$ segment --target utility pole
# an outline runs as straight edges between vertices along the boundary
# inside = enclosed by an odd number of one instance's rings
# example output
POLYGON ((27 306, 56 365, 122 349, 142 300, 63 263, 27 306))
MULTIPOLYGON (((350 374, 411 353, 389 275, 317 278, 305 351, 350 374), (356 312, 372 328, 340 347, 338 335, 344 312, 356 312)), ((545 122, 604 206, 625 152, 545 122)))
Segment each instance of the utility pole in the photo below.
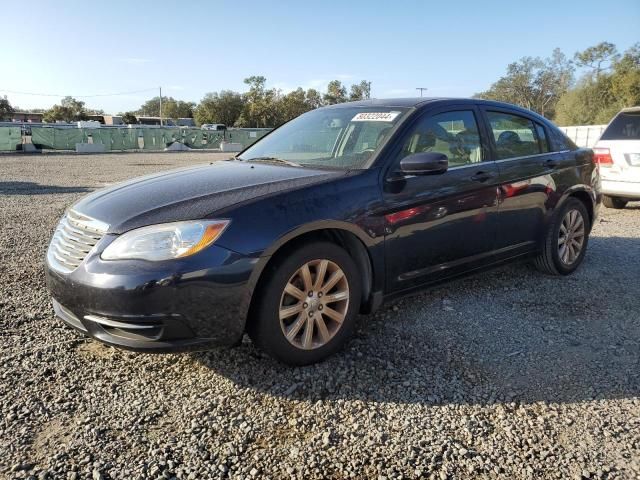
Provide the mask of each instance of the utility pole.
POLYGON ((367 97, 365 98, 370 99, 371 97, 371 83, 373 82, 369 81, 368 84, 367 97))
POLYGON ((160 121, 160 125, 161 127, 163 123, 162 120, 162 91, 160 86, 159 89, 159 111, 160 121))
POLYGON ((420 97, 423 97, 423 91, 425 91, 429 89, 425 87, 418 87, 415 89, 420 91, 420 97))

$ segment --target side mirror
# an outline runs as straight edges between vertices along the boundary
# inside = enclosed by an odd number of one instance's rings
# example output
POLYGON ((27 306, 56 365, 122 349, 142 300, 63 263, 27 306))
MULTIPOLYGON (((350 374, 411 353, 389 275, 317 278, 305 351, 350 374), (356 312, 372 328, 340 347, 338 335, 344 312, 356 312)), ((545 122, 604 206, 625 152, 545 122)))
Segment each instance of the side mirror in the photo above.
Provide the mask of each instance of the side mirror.
POLYGON ((442 153, 432 152, 424 152, 410 155, 402 159, 400 163, 400 168, 403 173, 410 175, 428 175, 441 174, 447 171, 448 167, 448 157, 442 153))

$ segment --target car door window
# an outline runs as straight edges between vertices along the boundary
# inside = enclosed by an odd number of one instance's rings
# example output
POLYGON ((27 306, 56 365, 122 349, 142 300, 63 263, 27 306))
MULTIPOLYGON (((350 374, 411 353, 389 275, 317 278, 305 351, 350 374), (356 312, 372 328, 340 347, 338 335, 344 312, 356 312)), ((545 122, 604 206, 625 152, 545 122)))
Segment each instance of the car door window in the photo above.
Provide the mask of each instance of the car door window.
POLYGON ((482 162, 482 152, 479 132, 474 112, 470 110, 460 110, 430 115, 421 119, 411 132, 403 147, 401 158, 415 153, 430 152, 442 153, 448 157, 449 168, 482 162))
POLYGON ((541 148, 533 121, 521 116, 507 113, 488 111, 487 115, 494 138, 496 149, 497 160, 533 155, 543 153, 541 148))

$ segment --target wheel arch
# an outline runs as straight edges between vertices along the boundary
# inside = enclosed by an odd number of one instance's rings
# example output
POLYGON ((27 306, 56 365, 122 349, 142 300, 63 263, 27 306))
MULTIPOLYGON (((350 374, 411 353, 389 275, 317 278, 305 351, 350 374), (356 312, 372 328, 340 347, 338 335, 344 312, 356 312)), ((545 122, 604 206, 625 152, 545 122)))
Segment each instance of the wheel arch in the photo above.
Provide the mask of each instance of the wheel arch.
POLYGON ((587 211, 589 216, 590 226, 592 226, 595 219, 595 193, 590 189, 586 188, 582 186, 577 186, 564 193, 562 200, 558 203, 558 207, 562 205, 567 199, 571 198, 575 198, 583 203, 587 211))
POLYGON ((345 249, 353 259, 360 272, 362 298, 360 308, 360 313, 367 313, 372 310, 373 296, 377 276, 383 274, 377 265, 370 249, 376 244, 353 224, 346 223, 321 222, 300 228, 285 235, 268 248, 261 257, 250 279, 250 295, 247 318, 247 324, 252 321, 252 309, 255 305, 262 286, 269 273, 269 267, 275 264, 280 258, 303 244, 315 241, 328 241, 345 249))

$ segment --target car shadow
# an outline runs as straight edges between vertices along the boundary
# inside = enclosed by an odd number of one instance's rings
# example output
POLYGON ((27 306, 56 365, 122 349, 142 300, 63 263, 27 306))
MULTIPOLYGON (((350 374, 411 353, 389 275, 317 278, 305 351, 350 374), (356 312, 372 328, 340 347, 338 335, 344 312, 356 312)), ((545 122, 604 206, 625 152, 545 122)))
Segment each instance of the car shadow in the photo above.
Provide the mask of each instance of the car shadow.
POLYGON ((90 192, 95 189, 90 187, 76 186, 70 187, 51 185, 44 185, 33 182, 9 181, 2 181, 0 184, 0 195, 41 195, 56 194, 79 193, 90 192))
POLYGON ((384 402, 426 404, 471 404, 555 402, 566 403, 597 399, 637 397, 640 393, 640 283, 640 238, 592 236, 586 261, 574 275, 561 278, 543 275, 524 263, 518 263, 450 282, 384 307, 374 315, 359 318, 357 332, 344 350, 320 364, 293 368, 278 363, 256 349, 246 337, 239 347, 190 354, 193 359, 241 387, 275 396, 311 401, 339 399, 384 402))

